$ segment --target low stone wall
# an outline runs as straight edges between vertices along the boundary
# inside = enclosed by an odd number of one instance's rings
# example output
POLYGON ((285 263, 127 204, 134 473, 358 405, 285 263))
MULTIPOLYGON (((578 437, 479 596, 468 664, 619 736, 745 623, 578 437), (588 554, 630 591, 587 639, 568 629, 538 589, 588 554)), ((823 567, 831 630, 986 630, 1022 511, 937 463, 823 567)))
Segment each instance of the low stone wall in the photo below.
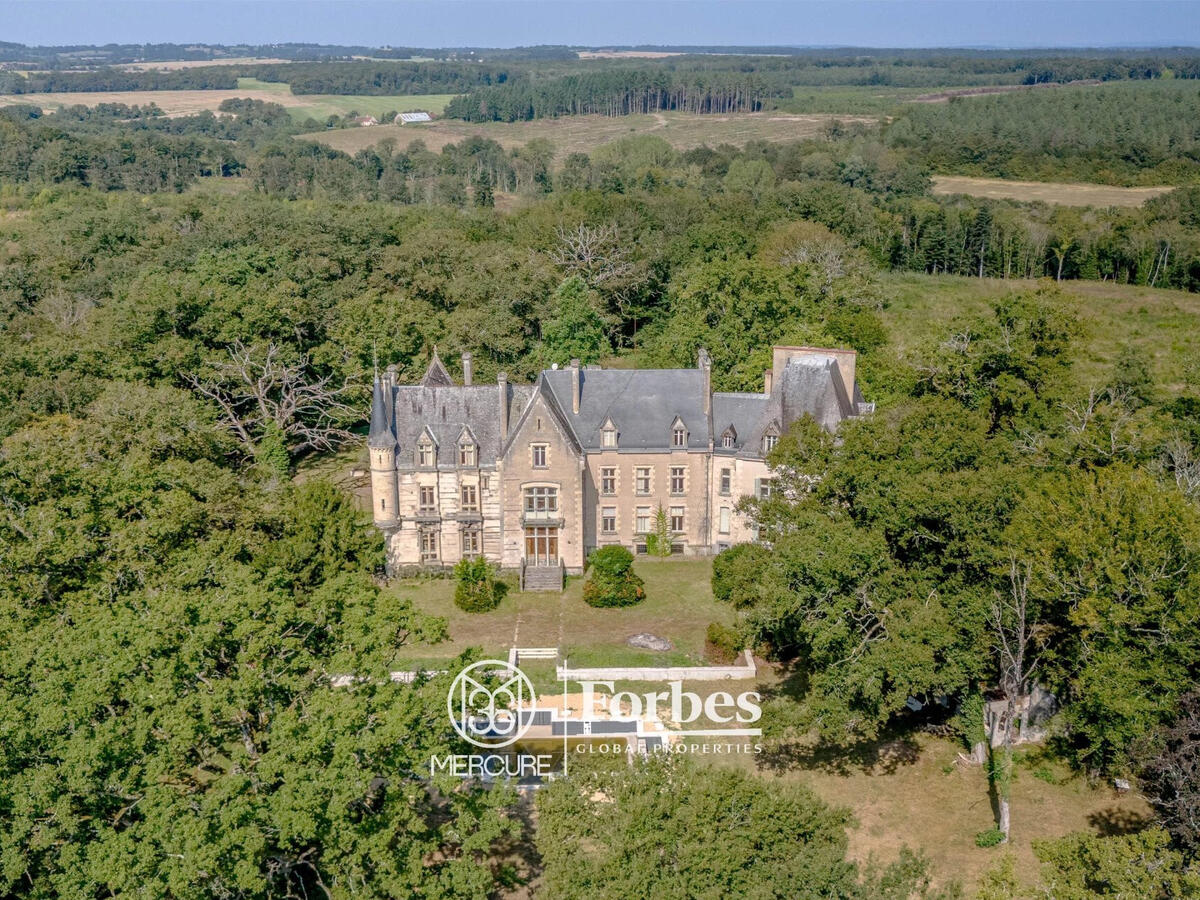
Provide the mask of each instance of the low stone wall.
POLYGON ((573 669, 566 664, 556 666, 557 678, 564 679, 599 681, 632 680, 637 681, 708 681, 752 679, 756 677, 756 667, 750 651, 744 650, 742 665, 717 666, 624 667, 597 667, 573 669))

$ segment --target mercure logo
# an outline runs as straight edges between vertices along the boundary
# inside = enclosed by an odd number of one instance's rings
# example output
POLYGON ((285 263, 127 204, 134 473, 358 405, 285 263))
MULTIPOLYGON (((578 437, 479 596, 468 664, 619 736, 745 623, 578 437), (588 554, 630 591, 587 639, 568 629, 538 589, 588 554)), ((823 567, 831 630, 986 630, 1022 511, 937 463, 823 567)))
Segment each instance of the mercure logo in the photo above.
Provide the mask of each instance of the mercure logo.
POLYGON ((521 738, 532 725, 532 711, 536 703, 536 696, 532 683, 520 669, 504 661, 483 660, 466 667, 456 677, 450 688, 447 704, 450 720, 457 733, 474 746, 486 749, 496 749, 509 746, 521 738), (500 678, 500 683, 492 689, 485 681, 500 678))

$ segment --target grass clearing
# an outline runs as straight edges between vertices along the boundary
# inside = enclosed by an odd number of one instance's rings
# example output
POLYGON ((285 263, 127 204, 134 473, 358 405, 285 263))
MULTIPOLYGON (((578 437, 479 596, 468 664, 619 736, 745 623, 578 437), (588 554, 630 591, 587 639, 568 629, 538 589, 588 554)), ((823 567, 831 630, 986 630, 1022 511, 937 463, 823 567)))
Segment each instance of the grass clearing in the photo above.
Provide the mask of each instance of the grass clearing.
MULTIPOLYGON (((1184 369, 1192 361, 1200 360, 1200 294, 1096 281, 1063 281, 1060 286, 1065 295, 1075 300, 1085 333, 1077 342, 1075 377, 1084 386, 1103 384, 1110 374, 1120 347, 1129 343, 1146 355, 1158 387, 1175 395, 1184 389, 1184 369)), ((881 315, 894 345, 902 355, 911 356, 924 341, 947 336, 950 324, 957 315, 982 312, 990 301, 1014 291, 1034 289, 1038 282, 905 273, 885 273, 878 278, 889 304, 881 315)))
POLYGON ((1019 762, 1013 785, 1012 809, 1013 825, 1011 848, 977 848, 974 835, 995 825, 985 768, 955 765, 960 748, 957 743, 917 733, 900 735, 835 752, 816 748, 811 741, 766 741, 764 752, 756 758, 736 755, 712 758, 722 764, 742 767, 766 777, 806 784, 827 802, 850 809, 856 821, 850 830, 850 856, 859 862, 895 860, 903 846, 924 851, 929 857, 937 884, 960 880, 970 893, 984 873, 1008 851, 1016 854, 1018 875, 1028 886, 1036 885, 1038 866, 1032 850, 1033 840, 1061 836, 1074 830, 1113 834, 1136 830, 1148 824, 1151 810, 1144 798, 1134 793, 1119 795, 1108 785, 1094 786, 1056 762, 1047 762, 1036 749, 1019 762), (1054 784, 1035 773, 1044 769, 1054 772, 1054 784))
POLYGON ((298 139, 313 140, 351 154, 391 137, 401 147, 419 139, 435 152, 444 146, 477 135, 495 140, 507 149, 525 144, 535 138, 545 138, 553 144, 559 159, 573 152, 590 153, 598 145, 636 134, 652 134, 662 137, 677 149, 684 150, 705 144, 714 146, 721 143, 743 145, 751 140, 790 141, 822 136, 830 122, 875 122, 873 117, 822 114, 802 115, 775 111, 771 112, 724 115, 704 115, 681 113, 665 113, 616 117, 596 116, 573 116, 512 123, 470 123, 459 120, 443 119, 420 125, 383 125, 371 128, 330 130, 301 134, 298 139))
POLYGON ((1042 202, 1055 205, 1089 207, 1139 207, 1148 199, 1174 190, 1174 186, 1134 187, 1119 187, 1101 184, 1041 182, 959 176, 934 176, 932 193, 946 195, 961 194, 992 199, 1010 199, 1025 202, 1042 202))
POLYGON ((453 603, 454 579, 448 578, 395 580, 388 589, 410 597, 418 610, 447 618, 450 640, 441 644, 416 646, 402 654, 404 661, 448 660, 472 647, 481 648, 486 655, 505 659, 510 647, 559 647, 572 666, 637 664, 646 665, 708 664, 703 652, 707 625, 714 621, 730 624, 733 620, 733 609, 713 599, 710 586, 711 560, 636 560, 635 571, 645 580, 647 599, 632 608, 596 609, 582 601, 583 577, 571 577, 564 593, 510 591, 495 611, 477 614, 461 612, 453 603), (627 637, 645 631, 670 640, 675 648, 663 653, 636 650, 625 643, 627 637))

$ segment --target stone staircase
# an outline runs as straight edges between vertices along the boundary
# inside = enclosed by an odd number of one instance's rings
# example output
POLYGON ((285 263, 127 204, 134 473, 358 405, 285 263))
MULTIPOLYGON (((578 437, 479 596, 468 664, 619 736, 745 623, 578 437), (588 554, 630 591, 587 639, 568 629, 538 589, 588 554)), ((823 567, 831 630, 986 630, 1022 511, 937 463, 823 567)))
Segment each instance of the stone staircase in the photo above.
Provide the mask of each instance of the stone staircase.
POLYGON ((560 564, 550 566, 523 566, 521 572, 521 591, 554 591, 561 592, 564 587, 564 567, 560 564))

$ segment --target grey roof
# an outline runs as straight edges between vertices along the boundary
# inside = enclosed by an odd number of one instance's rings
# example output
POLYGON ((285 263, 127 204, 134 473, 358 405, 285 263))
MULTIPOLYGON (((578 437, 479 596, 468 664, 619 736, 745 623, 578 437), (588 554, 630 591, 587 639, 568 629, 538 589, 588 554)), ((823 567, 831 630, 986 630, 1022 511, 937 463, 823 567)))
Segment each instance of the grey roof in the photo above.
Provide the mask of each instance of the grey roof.
MULTIPOLYGON (((806 413, 831 432, 847 417, 867 411, 869 404, 855 402, 861 394, 848 395, 835 357, 815 354, 788 359, 771 393, 716 392, 711 396, 712 421, 705 414, 706 376, 702 369, 668 369, 650 370, 581 368, 580 412, 572 412, 572 369, 544 370, 533 385, 507 384, 509 435, 515 436, 535 394, 543 397, 551 414, 579 450, 601 450, 601 429, 610 418, 618 430, 618 450, 671 450, 673 424, 678 417, 686 426, 688 450, 708 450, 710 437, 717 453, 760 455, 763 435, 771 428, 779 433, 806 413), (734 448, 722 448, 720 437, 730 425, 737 434, 734 448)), ((394 385, 394 376, 375 382, 369 442, 373 448, 395 442, 400 466, 414 465, 416 444, 426 430, 436 443, 438 465, 456 465, 458 440, 466 429, 478 445, 478 464, 490 466, 502 455, 498 385, 455 386, 435 353, 420 385, 394 385)))
MULTIPOLYGON (((499 388, 495 383, 469 386, 444 386, 404 385, 392 387, 393 433, 398 449, 397 458, 401 465, 413 465, 415 461, 415 447, 426 429, 435 441, 437 450, 436 460, 439 465, 456 465, 458 441, 464 430, 468 430, 478 446, 478 464, 485 466, 492 465, 501 453, 499 388)), ((533 390, 531 385, 509 385, 508 390, 510 428, 527 404, 533 390)), ((376 414, 373 410, 372 435, 376 432, 376 414)))
POLYGON ((750 442, 768 405, 769 395, 761 393, 722 392, 713 394, 713 423, 714 445, 717 452, 735 453, 748 446, 753 446, 757 452, 757 444, 751 445, 750 442), (724 433, 731 425, 735 432, 734 448, 724 449, 722 441, 724 433))
POLYGON ((542 376, 569 427, 573 430, 580 445, 586 450, 601 449, 601 428, 610 417, 618 429, 618 449, 670 449, 672 445, 672 426, 677 416, 682 420, 688 432, 687 448, 708 450, 709 423, 704 411, 705 377, 700 369, 581 369, 580 412, 573 413, 571 368, 543 371, 542 376))

